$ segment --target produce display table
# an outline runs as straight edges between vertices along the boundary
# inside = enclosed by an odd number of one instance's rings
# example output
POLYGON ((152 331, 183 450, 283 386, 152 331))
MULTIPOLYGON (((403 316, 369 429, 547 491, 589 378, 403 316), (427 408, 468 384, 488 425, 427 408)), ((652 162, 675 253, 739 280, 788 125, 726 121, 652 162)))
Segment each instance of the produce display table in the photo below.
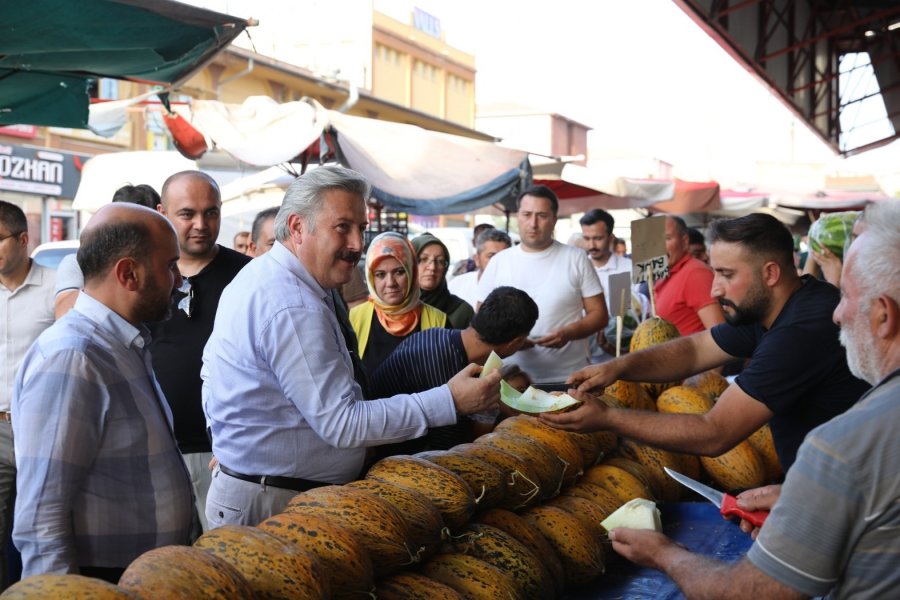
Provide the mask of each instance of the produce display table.
MULTIPOLYGON (((752 544, 750 536, 742 532, 735 523, 723 520, 717 508, 708 502, 686 502, 660 505, 664 530, 667 535, 690 550, 728 562, 734 562, 743 556, 752 544)), ((606 574, 595 583, 582 590, 566 595, 567 600, 637 600, 660 599, 673 600, 685 597, 671 580, 659 571, 639 567, 616 554, 610 548, 610 557, 606 574)))

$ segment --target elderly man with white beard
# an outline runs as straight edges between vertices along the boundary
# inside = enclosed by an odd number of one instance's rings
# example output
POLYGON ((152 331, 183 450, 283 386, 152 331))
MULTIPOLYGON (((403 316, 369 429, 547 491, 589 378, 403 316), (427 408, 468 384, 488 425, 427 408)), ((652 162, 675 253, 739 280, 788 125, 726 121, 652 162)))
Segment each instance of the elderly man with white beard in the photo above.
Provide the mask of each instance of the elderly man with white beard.
POLYGON ((744 560, 732 565, 694 554, 657 532, 615 528, 608 534, 615 550, 633 562, 663 571, 676 582, 688 598, 746 598, 795 599, 826 595, 830 598, 872 599, 894 597, 900 587, 900 571, 896 562, 900 552, 900 450, 900 326, 900 202, 888 201, 867 207, 863 233, 852 244, 841 276, 842 299, 833 313, 852 373, 874 385, 850 410, 809 432, 783 485, 750 490, 738 496, 738 506, 748 510, 772 509, 763 527, 756 531, 745 521, 740 525, 757 539, 744 560))

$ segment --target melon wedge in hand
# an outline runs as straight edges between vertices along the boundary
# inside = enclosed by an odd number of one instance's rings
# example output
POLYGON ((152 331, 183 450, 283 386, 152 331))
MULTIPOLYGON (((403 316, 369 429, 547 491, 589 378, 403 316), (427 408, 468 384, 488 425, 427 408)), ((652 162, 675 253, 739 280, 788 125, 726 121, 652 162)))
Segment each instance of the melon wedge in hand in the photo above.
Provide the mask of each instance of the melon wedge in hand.
POLYGON ((639 529, 648 529, 662 532, 660 513, 654 502, 641 498, 635 498, 621 506, 604 520, 600 524, 608 531, 620 527, 639 529))
POLYGON ((521 394, 501 379, 501 401, 508 406, 520 412, 535 414, 560 411, 579 404, 578 400, 567 394, 556 396, 530 386, 521 394))
POLYGON ((486 361, 480 374, 480 378, 484 378, 495 370, 500 370, 503 366, 503 360, 492 350, 486 361))

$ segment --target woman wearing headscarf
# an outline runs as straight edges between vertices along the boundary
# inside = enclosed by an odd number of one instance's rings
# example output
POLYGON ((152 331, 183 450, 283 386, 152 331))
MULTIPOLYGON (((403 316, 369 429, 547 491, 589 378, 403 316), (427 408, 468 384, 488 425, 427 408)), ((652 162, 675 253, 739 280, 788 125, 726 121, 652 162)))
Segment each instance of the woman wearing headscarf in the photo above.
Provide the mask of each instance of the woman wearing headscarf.
POLYGON ((427 304, 435 307, 447 314, 450 327, 457 329, 464 329, 468 327, 474 314, 474 308, 463 300, 449 291, 446 277, 450 261, 450 255, 446 246, 435 236, 426 232, 416 237, 412 242, 416 252, 419 285, 421 289, 421 300, 427 304))
POLYGON ((367 301, 352 308, 350 312, 350 322, 358 338, 360 358, 367 371, 371 374, 406 337, 415 332, 435 327, 445 327, 447 323, 447 314, 422 302, 417 277, 415 251, 406 236, 393 232, 385 232, 372 239, 366 255, 366 277, 369 294, 367 301))

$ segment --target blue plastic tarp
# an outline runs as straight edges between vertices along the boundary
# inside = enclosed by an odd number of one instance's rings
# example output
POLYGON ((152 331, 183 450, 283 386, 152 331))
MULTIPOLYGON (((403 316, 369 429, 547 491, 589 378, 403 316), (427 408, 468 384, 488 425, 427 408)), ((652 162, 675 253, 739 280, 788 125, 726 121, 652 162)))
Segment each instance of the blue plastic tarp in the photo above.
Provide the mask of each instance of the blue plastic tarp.
MULTIPOLYGON (((736 523, 724 520, 715 506, 707 502, 660 504, 664 532, 677 542, 695 552, 728 562, 734 562, 742 558, 752 544, 751 538, 740 530, 736 523)), ((673 600, 685 598, 678 587, 664 574, 656 570, 637 566, 611 551, 606 574, 593 583, 566 596, 570 600, 640 600, 655 599, 673 600)))

